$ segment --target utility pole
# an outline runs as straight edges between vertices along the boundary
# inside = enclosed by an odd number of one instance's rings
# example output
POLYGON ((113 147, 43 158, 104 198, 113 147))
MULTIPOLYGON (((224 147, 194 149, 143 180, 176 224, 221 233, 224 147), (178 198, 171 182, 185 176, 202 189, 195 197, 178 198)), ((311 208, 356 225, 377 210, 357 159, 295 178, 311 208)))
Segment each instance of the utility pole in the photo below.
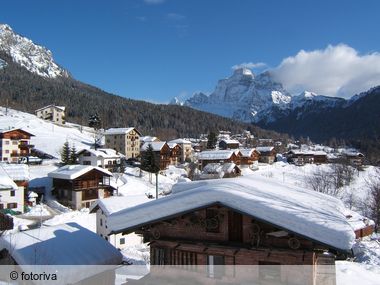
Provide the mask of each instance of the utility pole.
POLYGON ((156 177, 156 199, 158 199, 158 172, 155 173, 156 177))

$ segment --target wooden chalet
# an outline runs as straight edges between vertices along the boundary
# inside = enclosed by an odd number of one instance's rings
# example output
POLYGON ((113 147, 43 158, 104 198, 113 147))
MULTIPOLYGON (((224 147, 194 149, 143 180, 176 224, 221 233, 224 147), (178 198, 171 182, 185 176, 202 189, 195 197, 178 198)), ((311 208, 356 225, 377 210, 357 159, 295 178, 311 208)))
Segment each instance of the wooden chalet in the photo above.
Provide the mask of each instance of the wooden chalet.
POLYGON ((231 149, 238 149, 240 144, 239 141, 230 139, 224 139, 219 142, 219 149, 224 149, 222 150, 231 149))
POLYGON ((113 189, 110 185, 110 177, 113 175, 108 171, 98 167, 82 165, 66 165, 48 174, 53 180, 53 193, 56 197, 58 201, 64 205, 76 210, 83 208, 89 208, 97 199, 111 196, 113 192, 113 189))
POLYGON ((335 264, 335 254, 347 254, 351 249, 351 243, 354 239, 354 233, 342 214, 336 212, 336 204, 339 200, 319 193, 312 198, 313 202, 321 203, 318 207, 310 206, 310 194, 287 187, 280 187, 263 178, 255 179, 255 187, 250 179, 242 177, 233 179, 219 180, 211 180, 178 184, 173 187, 173 195, 146 204, 142 207, 136 207, 120 211, 109 217, 108 226, 112 233, 127 233, 134 232, 143 236, 145 242, 150 242, 150 257, 151 265, 280 265, 312 265, 313 270, 317 271, 320 264, 335 264), (336 213, 330 220, 325 219, 325 212, 336 213), (157 213, 153 218, 146 213, 157 213), (291 205, 297 204, 296 209, 291 205), (293 191, 298 195, 292 195, 293 191))
POLYGON ((259 162, 271 164, 275 162, 276 158, 276 152, 274 147, 272 146, 260 146, 255 149, 260 153, 259 160, 259 162))
POLYGON ((240 149, 240 151, 242 155, 240 159, 241 164, 242 166, 244 165, 251 166, 258 163, 259 157, 260 157, 260 153, 254 148, 250 148, 252 149, 240 149))
POLYGON ((204 151, 199 153, 197 157, 199 165, 200 170, 202 170, 207 164, 212 163, 235 163, 236 165, 240 165, 242 153, 238 150, 210 150, 208 151, 204 151))
POLYGON ((176 165, 180 163, 181 162, 182 150, 181 146, 179 144, 175 143, 167 142, 169 143, 167 143, 170 149, 170 164, 172 165, 176 165))
POLYGON ((358 167, 362 166, 364 161, 365 156, 362 153, 358 152, 345 152, 344 155, 345 160, 346 158, 347 163, 348 163, 353 166, 358 167))
POLYGON ((291 150, 286 154, 288 162, 293 163, 296 165, 312 164, 314 163, 318 164, 327 163, 327 153, 323 151, 309 151, 295 150, 291 150))
POLYGON ((148 142, 143 144, 140 151, 142 156, 145 154, 143 154, 148 148, 150 144, 152 146, 155 157, 156 162, 160 169, 161 170, 166 170, 169 165, 171 161, 171 150, 169 146, 166 142, 162 142, 161 141, 157 142, 148 142))

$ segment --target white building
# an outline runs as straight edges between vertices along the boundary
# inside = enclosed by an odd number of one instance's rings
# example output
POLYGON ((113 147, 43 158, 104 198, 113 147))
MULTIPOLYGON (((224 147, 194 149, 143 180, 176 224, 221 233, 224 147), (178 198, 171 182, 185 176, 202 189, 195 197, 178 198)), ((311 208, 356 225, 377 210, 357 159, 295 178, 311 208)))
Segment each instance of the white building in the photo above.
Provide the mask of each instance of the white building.
POLYGON ((18 212, 24 212, 24 187, 18 187, 14 181, 8 176, 1 173, 0 176, 0 210, 9 209, 18 212))
POLYGON ((36 116, 41 119, 50 121, 55 123, 61 125, 65 124, 65 106, 48 105, 35 111, 36 116))
POLYGON ((105 147, 113 149, 125 155, 127 159, 132 158, 137 158, 140 154, 140 140, 141 134, 138 130, 133 127, 128 128, 111 128, 106 130, 104 134, 105 138, 105 147))
POLYGON ((9 129, 7 130, 0 130, 0 161, 12 163, 17 163, 20 157, 30 156, 30 149, 34 146, 30 144, 30 139, 33 135, 21 129, 9 129))
POLYGON ((108 217, 112 214, 124 209, 136 206, 144 203, 150 201, 149 199, 143 196, 135 196, 131 197, 127 196, 115 196, 105 199, 101 199, 91 206, 90 213, 96 213, 96 233, 101 237, 108 241, 115 247, 122 250, 128 245, 128 246, 141 244, 143 242, 142 237, 138 236, 134 234, 125 234, 121 233, 115 234, 110 234, 108 227, 108 217))
POLYGON ((192 142, 188 140, 184 139, 175 139, 177 140, 172 140, 167 143, 174 143, 178 144, 181 148, 181 163, 183 163, 186 161, 192 160, 193 154, 192 142))
POLYGON ((100 167, 104 168, 110 171, 112 171, 116 168, 120 166, 121 162, 122 155, 115 150, 102 148, 97 150, 93 149, 83 149, 77 153, 78 157, 79 164, 84 165, 88 165, 100 167))

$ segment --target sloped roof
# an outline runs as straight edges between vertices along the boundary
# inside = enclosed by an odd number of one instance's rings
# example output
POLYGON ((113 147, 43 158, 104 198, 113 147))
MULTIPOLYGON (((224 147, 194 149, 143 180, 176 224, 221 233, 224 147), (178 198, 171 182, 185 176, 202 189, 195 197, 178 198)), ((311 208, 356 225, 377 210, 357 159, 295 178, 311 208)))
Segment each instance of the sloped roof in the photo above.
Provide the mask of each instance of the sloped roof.
POLYGON ((122 156, 121 154, 116 152, 115 150, 107 148, 101 148, 101 149, 94 150, 96 149, 86 149, 80 150, 77 154, 79 155, 85 152, 88 152, 96 156, 96 157, 111 158, 117 158, 122 156))
POLYGON ((256 150, 261 153, 264 152, 264 153, 266 152, 270 152, 275 148, 272 146, 260 146, 255 148, 257 149, 256 150))
POLYGON ((19 131, 24 133, 30 136, 36 136, 22 129, 12 128, 14 129, 0 129, 0 134, 7 133, 13 131, 19 131))
POLYGON ((248 149, 239 149, 242 155, 242 157, 250 157, 252 154, 256 149, 255 148, 252 148, 248 149))
POLYGON ((225 142, 227 144, 239 144, 241 143, 237 140, 231 139, 224 139, 219 142, 225 142))
POLYGON ((180 139, 177 139, 169 141, 169 143, 185 144, 191 144, 192 142, 188 140, 179 138, 180 139))
POLYGON ((136 206, 149 201, 148 198, 143 195, 137 195, 131 196, 133 195, 129 196, 114 196, 107 198, 97 200, 90 208, 90 212, 94 213, 99 207, 107 217, 109 215, 124 209, 136 206))
POLYGON ((158 142, 147 142, 142 145, 141 150, 142 151, 143 151, 147 150, 149 145, 151 145, 153 149, 153 151, 161 151, 161 150, 164 146, 167 143, 165 142, 160 141, 158 142))
POLYGON ((133 127, 129 127, 127 128, 112 128, 108 129, 105 131, 105 135, 115 135, 120 134, 124 135, 127 134, 133 130, 135 130, 141 137, 141 133, 135 128, 133 127))
POLYGON ((149 142, 158 141, 160 140, 156 137, 150 136, 142 136, 144 137, 140 137, 140 141, 145 142, 149 142))
POLYGON ((210 150, 208 151, 203 151, 198 154, 198 159, 201 160, 216 160, 221 159, 219 160, 229 159, 235 152, 235 150, 210 150))
POLYGON ((39 112, 38 111, 53 107, 54 108, 58 109, 62 111, 65 111, 66 107, 64 106, 58 106, 51 104, 52 105, 48 105, 43 107, 36 110, 35 111, 35 112, 39 112))
POLYGON ((92 170, 95 169, 99 171, 104 173, 105 175, 112 176, 112 173, 102 168, 93 166, 85 165, 67 165, 49 173, 48 176, 52 178, 63 179, 65 179, 70 180, 75 179, 92 170))
POLYGON ((17 190, 18 188, 14 181, 8 176, 3 174, 0 174, 0 191, 3 190, 11 190, 9 189, 17 190))
POLYGON ((115 265, 120 264, 122 260, 122 256, 119 251, 108 242, 96 234, 85 228, 75 223, 69 223, 55 226, 46 227, 20 232, 10 235, 3 235, 0 239, 0 248, 7 248, 14 260, 20 265, 115 265))
POLYGON ((17 181, 29 181, 30 177, 29 170, 29 166, 25 164, 15 164, 1 163, 0 166, 0 174, 1 174, 9 176, 12 180, 17 181))
POLYGON ((167 143, 170 149, 172 149, 178 145, 178 146, 180 146, 176 143, 169 142, 167 143))
POLYGON ((343 212, 344 207, 341 201, 333 197, 316 192, 293 186, 285 186, 270 179, 258 176, 254 179, 246 177, 218 180, 209 180, 197 182, 178 183, 173 186, 173 195, 111 214, 108 219, 108 227, 111 232, 121 232, 135 229, 141 226, 215 204, 220 204, 273 225, 279 228, 336 249, 347 251, 351 249, 355 237, 352 228, 348 223, 343 212))

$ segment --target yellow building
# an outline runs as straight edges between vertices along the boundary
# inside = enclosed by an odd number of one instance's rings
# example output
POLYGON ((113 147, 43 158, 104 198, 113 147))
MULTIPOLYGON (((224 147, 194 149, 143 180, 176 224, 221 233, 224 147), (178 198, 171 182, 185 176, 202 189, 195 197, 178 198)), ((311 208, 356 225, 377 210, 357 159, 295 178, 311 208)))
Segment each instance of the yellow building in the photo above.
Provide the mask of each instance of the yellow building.
POLYGON ((141 134, 138 130, 133 127, 128 128, 111 128, 105 131, 105 147, 113 149, 125 155, 127 159, 130 158, 137 158, 140 154, 140 140, 141 134))

